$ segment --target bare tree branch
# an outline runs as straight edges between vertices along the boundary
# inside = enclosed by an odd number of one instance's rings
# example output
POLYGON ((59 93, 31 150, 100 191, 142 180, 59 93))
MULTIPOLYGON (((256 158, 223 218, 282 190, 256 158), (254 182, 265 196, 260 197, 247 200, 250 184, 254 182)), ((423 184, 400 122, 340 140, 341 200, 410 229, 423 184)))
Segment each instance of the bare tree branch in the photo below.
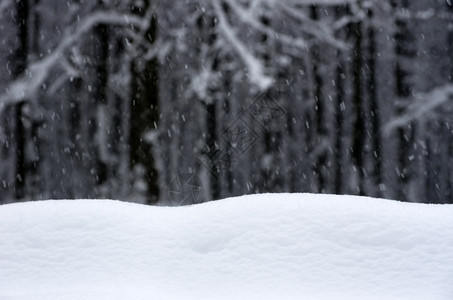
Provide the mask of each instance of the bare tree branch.
POLYGON ((453 108, 453 85, 449 84, 436 88, 426 93, 416 95, 410 102, 414 104, 409 106, 404 114, 395 118, 388 122, 384 129, 387 134, 390 134, 393 130, 407 125, 414 121, 425 121, 433 117, 433 112, 442 106, 446 112, 446 110, 451 111, 453 108))
POLYGON ((146 25, 146 21, 134 15, 127 15, 116 12, 104 11, 99 11, 93 13, 82 20, 74 26, 65 31, 63 38, 52 52, 40 60, 31 63, 27 69, 21 77, 13 81, 5 87, 5 92, 0 95, 0 112, 4 109, 6 105, 22 101, 33 97, 36 93, 37 89, 41 87, 54 67, 61 64, 65 61, 62 57, 67 49, 71 47, 79 41, 83 35, 95 26, 99 24, 108 24, 121 26, 125 25, 127 26, 132 24, 140 28, 146 25))
POLYGON ((255 57, 238 37, 235 31, 229 24, 226 17, 224 12, 220 5, 219 0, 216 0, 212 2, 217 16, 219 21, 219 26, 225 37, 230 43, 240 57, 247 68, 248 74, 251 82, 255 84, 262 90, 266 89, 272 82, 271 78, 264 74, 264 68, 262 63, 259 59, 255 57))

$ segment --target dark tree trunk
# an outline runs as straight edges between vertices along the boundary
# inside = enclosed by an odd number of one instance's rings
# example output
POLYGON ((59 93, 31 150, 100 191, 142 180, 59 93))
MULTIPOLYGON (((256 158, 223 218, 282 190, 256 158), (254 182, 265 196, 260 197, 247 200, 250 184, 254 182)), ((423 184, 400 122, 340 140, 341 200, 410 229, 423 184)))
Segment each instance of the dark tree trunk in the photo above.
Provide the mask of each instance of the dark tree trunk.
MULTIPOLYGON (((341 194, 344 192, 343 187, 344 184, 343 179, 344 174, 343 171, 343 156, 344 146, 343 142, 344 130, 344 119, 345 97, 345 87, 344 83, 345 77, 343 54, 341 50, 337 50, 337 64, 335 72, 335 87, 336 91, 335 106, 335 134, 334 157, 335 168, 334 183, 334 190, 335 194, 341 194)), ((336 8, 336 14, 338 18, 344 16, 346 12, 346 7, 342 6, 336 8)))
POLYGON ((210 176, 210 185, 211 193, 213 200, 218 199, 220 195, 220 186, 219 184, 220 168, 217 164, 218 157, 219 153, 219 147, 217 141, 217 122, 216 105, 217 101, 213 100, 212 102, 206 105, 207 116, 206 123, 207 132, 206 143, 208 149, 208 153, 210 176))
MULTIPOLYGON (((395 93, 400 102, 411 95, 411 86, 409 82, 409 77, 410 73, 401 61, 405 58, 412 58, 415 54, 412 48, 412 38, 409 26, 408 21, 398 16, 398 13, 395 20, 395 35, 394 35, 396 59, 394 73, 395 71, 395 93)), ((411 158, 415 136, 415 124, 412 122, 405 127, 401 127, 397 130, 398 142, 397 175, 398 175, 397 198, 403 201, 409 201, 409 184, 414 176, 414 172, 411 166, 411 158)), ((403 9, 407 9, 409 4, 407 0, 394 0, 390 2, 396 13, 403 9)), ((397 108, 397 115, 404 114, 404 107, 400 104, 397 108)))
POLYGON ((107 116, 99 114, 100 111, 107 111, 108 99, 107 101, 108 78, 108 67, 109 45, 109 29, 107 25, 101 24, 94 27, 95 54, 96 68, 95 67, 96 77, 96 88, 94 96, 98 115, 95 118, 97 138, 95 136, 95 164, 96 168, 95 179, 97 185, 103 184, 108 178, 108 165, 106 161, 104 161, 101 152, 101 148, 106 146, 98 144, 103 142, 98 138, 104 134, 100 132, 106 130, 106 128, 101 128, 99 124, 103 124, 106 120, 100 120, 97 118, 104 118, 107 116))
MULTIPOLYGON (((446 5, 451 17, 448 27, 447 45, 448 53, 450 54, 449 59, 449 73, 448 80, 450 84, 453 84, 453 20, 453 1, 447 0, 446 5)), ((448 189, 447 198, 449 203, 453 203, 453 170, 452 172, 453 164, 453 136, 451 131, 448 138, 449 139, 448 144, 448 156, 451 163, 447 166, 448 174, 447 182, 448 184, 448 189)))
MULTIPOLYGON (((234 190, 234 169, 231 163, 233 158, 233 155, 231 145, 228 143, 226 143, 225 155, 224 160, 225 166, 224 164, 225 174, 225 184, 226 190, 222 190, 222 196, 225 197, 232 195, 234 190)), ((225 93, 224 96, 223 106, 223 110, 226 120, 231 120, 232 115, 231 112, 231 100, 228 95, 228 93, 225 93)), ((232 74, 228 71, 225 75, 225 79, 224 86, 225 91, 230 91, 232 88, 231 80, 232 74)), ((224 122, 223 125, 222 132, 225 132, 227 129, 227 123, 224 122)))
POLYGON ((16 78, 20 76, 25 70, 27 66, 28 60, 29 49, 28 36, 29 32, 28 31, 29 21, 28 23, 29 15, 29 7, 28 0, 20 0, 16 2, 16 9, 17 15, 16 20, 18 28, 18 46, 15 52, 15 59, 13 71, 13 76, 16 78))
MULTIPOLYGON (((208 92, 206 102, 206 131, 207 129, 206 143, 208 163, 208 167, 210 195, 213 200, 219 199, 221 192, 220 178, 221 174, 221 170, 219 154, 220 154, 217 131, 218 129, 217 102, 218 104, 220 90, 218 85, 210 81, 208 88, 208 92)), ((214 49, 217 41, 217 21, 215 17, 211 16, 205 16, 205 18, 199 22, 199 26, 200 30, 205 32, 205 39, 206 43, 209 48, 208 52, 212 60, 211 69, 213 73, 218 73, 220 61, 218 51, 214 49)), ((224 6, 223 9, 228 8, 224 6)))
MULTIPOLYGON (((16 148, 15 196, 18 200, 25 196, 26 165, 25 148, 25 134, 23 110, 22 109, 25 102, 21 102, 15 105, 15 124, 16 148)), ((16 6, 18 33, 19 44, 15 52, 15 56, 13 73, 13 77, 17 78, 21 76, 25 70, 27 66, 29 50, 28 35, 28 31, 29 7, 28 0, 20 0, 16 2, 16 6)))
POLYGON ((33 52, 34 56, 38 57, 40 53, 40 41, 39 43, 41 26, 40 7, 40 1, 42 0, 34 0, 34 4, 33 11, 34 11, 33 16, 33 31, 32 38, 31 51, 33 52))
MULTIPOLYGON (((314 87, 313 88, 314 92, 313 96, 314 98, 316 122, 316 136, 317 138, 315 148, 316 155, 313 171, 317 184, 316 191, 321 193, 326 191, 326 175, 327 151, 325 143, 327 132, 325 116, 325 109, 323 99, 323 79, 320 73, 319 66, 322 64, 320 60, 320 52, 319 45, 314 45, 311 52, 312 54, 314 87)), ((315 21, 319 20, 318 9, 314 4, 310 9, 311 11, 311 18, 315 21)))
MULTIPOLYGON (((259 162, 260 168, 260 174, 259 178, 256 178, 254 184, 258 192, 271 192, 274 187, 272 176, 272 171, 269 165, 261 163, 261 161, 259 162)), ((271 122, 273 121, 266 118, 260 118, 262 123, 263 129, 261 133, 263 137, 264 155, 267 157, 272 157, 276 154, 273 152, 273 141, 275 132, 274 131, 271 122)), ((271 58, 270 51, 271 53, 271 46, 269 42, 269 37, 267 33, 261 34, 259 43, 262 48, 260 54, 260 55, 265 67, 269 66, 271 58)), ((261 24, 266 27, 269 27, 271 22, 270 18, 265 15, 261 15, 260 20, 261 24)), ((266 93, 270 93, 269 89, 266 93)), ((259 158, 260 161, 263 158, 259 158)))
POLYGON ((25 195, 26 166, 25 159, 25 129, 23 123, 23 109, 24 102, 21 102, 15 105, 15 119, 16 123, 15 125, 16 147, 16 168, 15 195, 16 199, 22 199, 25 195))
POLYGON ((362 21, 358 20, 351 25, 351 32, 354 42, 352 65, 352 72, 353 76, 352 80, 353 86, 353 94, 352 96, 354 113, 353 134, 352 159, 357 177, 356 188, 355 192, 356 192, 360 195, 364 195, 364 179, 365 175, 364 164, 364 156, 365 130, 365 126, 362 88, 363 78, 362 74, 363 64, 362 41, 362 21))
POLYGON ((449 56, 449 76, 448 78, 450 83, 453 83, 453 1, 449 0, 446 1, 447 8, 451 16, 450 21, 448 25, 448 31, 447 44, 449 56))
MULTIPOLYGON (((156 129, 159 121, 159 108, 158 104, 159 90, 159 64, 157 58, 153 58, 148 60, 143 61, 139 59, 133 61, 131 67, 131 92, 132 98, 130 112, 130 166, 132 170, 137 166, 142 166, 145 171, 144 178, 147 185, 147 204, 155 203, 159 198, 158 173, 155 167, 155 161, 152 150, 152 145, 144 141, 145 134, 156 129)), ((157 37, 157 17, 153 15, 149 27, 144 34, 148 44, 147 47, 155 42, 157 37)), ((142 9, 133 8, 133 12, 139 15, 143 14, 151 4, 149 0, 146 0, 142 9)))
MULTIPOLYGON (((40 171, 42 154, 42 142, 39 134, 44 122, 43 116, 37 116, 32 114, 30 117, 31 124, 30 125, 30 140, 28 141, 32 146, 34 153, 34 158, 29 162, 30 192, 32 198, 36 197, 44 191, 44 186, 42 183, 40 171)), ((34 0, 33 5, 33 17, 32 36, 30 48, 30 53, 34 60, 38 58, 40 54, 41 15, 40 4, 40 0, 34 0)), ((33 104, 31 104, 32 111, 41 110, 39 98, 41 96, 38 94, 33 104)))
POLYGON ((429 137, 426 137, 424 143, 425 141, 426 147, 426 152, 424 156, 424 168, 426 173, 424 174, 425 176, 425 180, 424 185, 425 183, 425 201, 428 203, 433 203, 434 198, 432 194, 432 183, 435 176, 432 171, 432 167, 431 160, 432 158, 431 141, 429 137))
POLYGON ((13 117, 15 110, 15 106, 7 106, 0 114, 0 129, 3 136, 0 140, 0 156, 1 160, 5 163, 0 170, 0 204, 2 204, 7 200, 15 197, 14 191, 12 189, 15 183, 15 177, 14 177, 16 170, 14 164, 10 163, 6 166, 6 162, 11 161, 11 157, 15 157, 15 153, 12 153, 13 149, 12 145, 14 137, 14 129, 15 121, 13 117))
POLYGON ((382 159, 381 136, 380 111, 377 95, 376 78, 376 42, 375 31, 373 21, 373 12, 371 8, 367 10, 368 18, 368 46, 367 67, 368 71, 367 84, 367 91, 369 99, 370 119, 371 126, 372 152, 373 171, 374 183, 376 187, 376 197, 382 197, 382 192, 381 188, 382 182, 382 159))

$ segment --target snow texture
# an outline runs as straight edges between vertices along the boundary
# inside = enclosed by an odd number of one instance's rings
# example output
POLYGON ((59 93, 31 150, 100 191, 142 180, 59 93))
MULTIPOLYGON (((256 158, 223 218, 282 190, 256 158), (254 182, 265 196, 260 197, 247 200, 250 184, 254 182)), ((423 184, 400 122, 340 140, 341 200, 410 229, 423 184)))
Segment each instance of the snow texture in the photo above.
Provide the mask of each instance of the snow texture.
POLYGON ((0 300, 94 299, 416 299, 453 299, 453 205, 412 204, 371 198, 304 194, 264 194, 246 196, 179 208, 153 207, 107 200, 68 200, 32 202, 0 206, 0 300))

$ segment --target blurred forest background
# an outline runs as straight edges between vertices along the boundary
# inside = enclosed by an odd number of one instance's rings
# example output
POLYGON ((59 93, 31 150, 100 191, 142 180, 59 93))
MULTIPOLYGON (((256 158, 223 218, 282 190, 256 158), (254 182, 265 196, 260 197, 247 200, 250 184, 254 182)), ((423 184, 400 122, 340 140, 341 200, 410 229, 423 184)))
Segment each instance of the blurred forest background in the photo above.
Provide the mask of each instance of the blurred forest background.
POLYGON ((54 198, 111 198, 150 204, 181 205, 244 194, 268 192, 305 192, 366 195, 414 202, 453 203, 453 5, 451 0, 200 0, 196 1, 134 0, 0 0, 0 203, 54 198))

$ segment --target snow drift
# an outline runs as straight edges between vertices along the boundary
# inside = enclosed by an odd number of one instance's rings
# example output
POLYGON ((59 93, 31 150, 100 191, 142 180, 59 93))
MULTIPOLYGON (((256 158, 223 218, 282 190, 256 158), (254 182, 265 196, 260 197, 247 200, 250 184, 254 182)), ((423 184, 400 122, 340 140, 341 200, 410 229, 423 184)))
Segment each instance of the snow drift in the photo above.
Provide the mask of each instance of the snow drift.
POLYGON ((299 194, 266 194, 239 197, 194 206, 174 208, 152 207, 106 200, 50 201, 33 202, 0 206, 0 299, 255 299, 432 299, 453 299, 453 206, 414 204, 360 197, 299 194))

